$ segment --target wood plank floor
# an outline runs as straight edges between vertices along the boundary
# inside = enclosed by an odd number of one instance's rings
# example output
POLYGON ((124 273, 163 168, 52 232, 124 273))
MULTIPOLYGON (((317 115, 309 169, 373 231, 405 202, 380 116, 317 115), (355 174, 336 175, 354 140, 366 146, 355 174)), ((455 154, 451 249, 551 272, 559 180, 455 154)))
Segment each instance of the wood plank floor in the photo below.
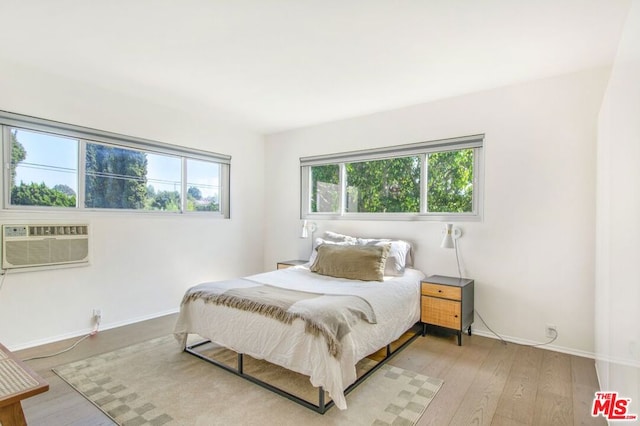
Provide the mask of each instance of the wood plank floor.
MULTIPOLYGON (((593 360, 514 344, 505 345, 497 340, 476 336, 463 336, 463 346, 457 346, 456 336, 421 336, 389 362, 394 365, 444 380, 444 385, 417 425, 423 425, 607 425, 602 417, 593 419, 590 415, 591 402, 598 387, 593 360)), ((113 425, 112 421, 60 379, 51 371, 52 367, 113 350, 171 333, 176 316, 171 315, 106 331, 85 340, 72 350, 54 357, 27 361, 29 365, 50 383, 49 392, 22 401, 28 424, 32 426, 83 425, 113 425)), ((19 357, 26 358, 54 353, 69 346, 74 339, 16 352, 19 357)), ((239 412, 238 425, 243 422, 239 412)))

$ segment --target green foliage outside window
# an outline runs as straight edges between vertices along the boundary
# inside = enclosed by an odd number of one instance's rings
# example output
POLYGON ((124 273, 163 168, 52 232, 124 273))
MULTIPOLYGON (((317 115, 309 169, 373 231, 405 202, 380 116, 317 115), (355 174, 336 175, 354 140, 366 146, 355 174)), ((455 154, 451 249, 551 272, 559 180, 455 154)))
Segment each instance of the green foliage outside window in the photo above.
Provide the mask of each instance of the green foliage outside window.
POLYGON ((92 208, 139 209, 144 208, 147 195, 146 183, 147 163, 146 154, 142 152, 96 144, 86 144, 86 152, 85 207, 92 208))
POLYGON ((473 149, 467 149, 461 150, 433 153, 428 155, 428 170, 427 211, 432 212, 463 213, 473 211, 473 149))
POLYGON ((192 186, 190 187, 189 187, 187 192, 189 196, 190 196, 195 200, 201 200, 202 198, 202 194, 199 188, 192 186))
POLYGON ((311 212, 337 212, 339 207, 339 202, 340 190, 339 192, 340 173, 338 164, 326 165, 311 167, 311 212))
POLYGON ((213 211, 211 212, 219 211, 220 207, 217 199, 213 198, 206 200, 208 202, 202 203, 198 202, 192 197, 188 195, 187 204, 187 211, 213 211))
MULTIPOLYGON (((147 185, 147 158, 144 152, 96 144, 86 144, 86 173, 85 186, 86 190, 85 207, 92 208, 137 209, 171 211, 181 211, 180 191, 155 190, 152 185, 147 185)), ((65 184, 57 184, 51 187, 44 183, 15 183, 16 167, 28 157, 24 147, 18 140, 15 132, 11 132, 11 175, 13 184, 11 190, 11 205, 31 206, 76 207, 77 196, 74 190, 65 184)), ((219 211, 219 203, 217 197, 203 198, 201 190, 194 186, 190 186, 187 195, 187 211, 219 211)))
MULTIPOLYGON (((422 162, 423 156, 410 156, 379 160, 346 163, 344 167, 346 172, 346 200, 345 213, 420 213, 421 190, 422 162)), ((473 213, 474 169, 474 149, 463 149, 430 153, 426 155, 427 165, 426 204, 426 213, 473 213)), ((339 213, 339 199, 341 195, 340 180, 340 166, 336 164, 311 166, 311 186, 310 201, 312 213, 324 212, 339 213)))
POLYGON ((16 173, 16 169, 17 165, 25 159, 27 154, 25 149, 23 145, 18 141, 17 136, 17 131, 10 131, 11 143, 11 164, 10 168, 11 174, 11 181, 15 182, 16 173))
POLYGON ((27 158, 27 151, 18 139, 17 130, 10 131, 11 154, 10 175, 12 183, 10 197, 11 205, 38 206, 71 207, 76 207, 76 194, 72 189, 65 185, 57 185, 50 189, 45 183, 28 183, 20 182, 20 184, 16 184, 16 169, 19 164, 27 158))
POLYGON ((148 198, 148 209, 152 210, 173 211, 180 211, 180 195, 178 191, 159 191, 152 197, 148 198))
POLYGON ((203 197, 202 192, 198 187, 194 186, 190 186, 187 191, 187 211, 219 211, 219 205, 217 197, 213 196, 205 198, 203 197))
POLYGON ((405 157, 384 160, 360 162, 346 164, 348 200, 347 212, 386 213, 409 212, 414 213, 419 212, 420 204, 420 157, 405 157))
POLYGON ((48 187, 43 183, 38 184, 34 183, 26 184, 21 181, 20 185, 13 185, 11 192, 11 203, 15 205, 36 206, 72 207, 76 207, 76 196, 66 194, 58 190, 48 187))

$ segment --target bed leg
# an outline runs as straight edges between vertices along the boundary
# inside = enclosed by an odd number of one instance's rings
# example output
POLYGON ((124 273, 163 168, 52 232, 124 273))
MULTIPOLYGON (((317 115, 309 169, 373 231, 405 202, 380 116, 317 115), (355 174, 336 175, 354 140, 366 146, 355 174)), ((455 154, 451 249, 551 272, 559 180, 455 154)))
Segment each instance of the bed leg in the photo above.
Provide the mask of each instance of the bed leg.
POLYGON ((386 347, 386 357, 389 357, 390 356, 392 352, 391 350, 391 346, 389 343, 386 347))
POLYGON ((324 394, 324 390, 323 387, 319 387, 318 404, 318 412, 322 414, 326 411, 325 404, 324 394))
POLYGON ((243 374, 243 354, 239 353, 238 352, 237 361, 237 370, 239 374, 243 374))

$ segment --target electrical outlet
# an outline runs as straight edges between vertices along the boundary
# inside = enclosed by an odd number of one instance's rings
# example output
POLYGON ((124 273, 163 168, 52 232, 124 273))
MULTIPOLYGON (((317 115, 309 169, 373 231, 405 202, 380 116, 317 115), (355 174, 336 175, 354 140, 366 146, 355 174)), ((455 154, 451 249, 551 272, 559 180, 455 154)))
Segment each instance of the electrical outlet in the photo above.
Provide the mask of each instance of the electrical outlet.
POLYGON ((557 329, 555 325, 550 324, 546 324, 545 329, 545 334, 547 338, 553 338, 557 336, 557 329))
POLYGON ((95 321, 98 322, 101 320, 102 312, 100 308, 94 308, 93 310, 93 314, 92 316, 95 321))

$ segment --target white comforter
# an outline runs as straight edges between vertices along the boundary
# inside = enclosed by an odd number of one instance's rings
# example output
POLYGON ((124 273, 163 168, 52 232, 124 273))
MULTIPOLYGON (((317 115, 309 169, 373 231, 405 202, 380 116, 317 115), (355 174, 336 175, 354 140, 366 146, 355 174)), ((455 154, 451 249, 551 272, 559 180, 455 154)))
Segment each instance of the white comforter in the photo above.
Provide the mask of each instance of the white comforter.
POLYGON ((339 409, 346 409, 344 389, 357 379, 355 365, 361 359, 400 337, 408 329, 420 319, 420 281, 425 275, 418 270, 408 269, 402 277, 385 277, 385 282, 368 282, 328 277, 313 273, 303 266, 291 268, 251 276, 246 278, 259 283, 311 292, 331 294, 349 294, 363 297, 372 305, 378 324, 370 324, 364 321, 358 322, 343 340, 342 356, 338 359, 329 354, 325 340, 306 333, 302 320, 295 320, 290 326, 262 315, 195 300, 182 307, 174 331, 176 337, 184 349, 188 334, 194 333, 237 352, 270 362, 309 376, 313 386, 322 386, 329 394, 339 409))

